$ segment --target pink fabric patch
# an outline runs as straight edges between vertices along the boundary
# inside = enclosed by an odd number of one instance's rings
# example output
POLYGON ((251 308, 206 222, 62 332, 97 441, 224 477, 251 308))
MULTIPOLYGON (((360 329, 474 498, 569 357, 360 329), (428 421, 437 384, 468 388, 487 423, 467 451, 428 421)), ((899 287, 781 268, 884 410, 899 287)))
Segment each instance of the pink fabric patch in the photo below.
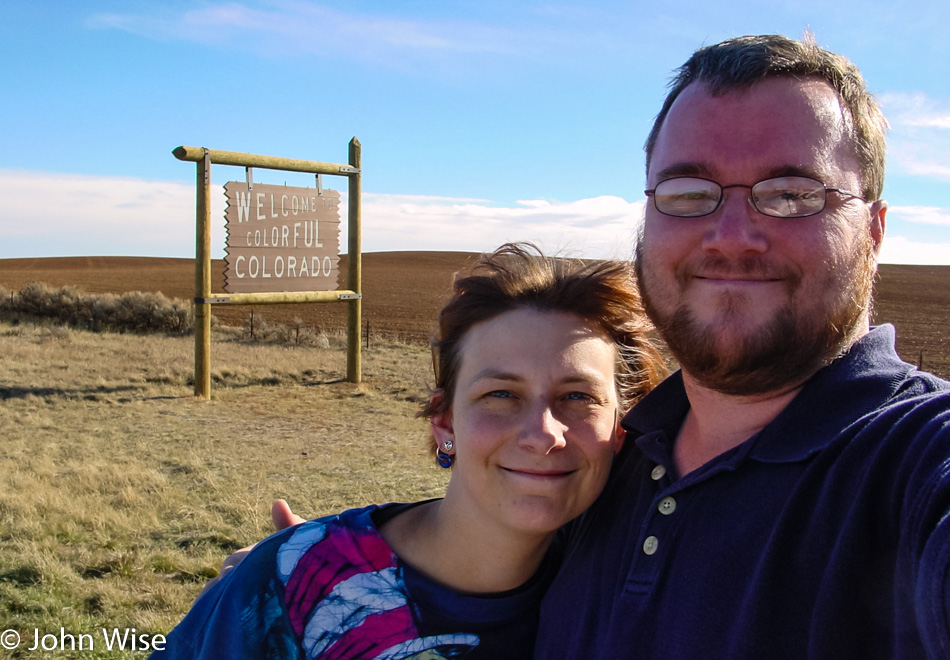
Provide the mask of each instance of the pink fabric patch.
POLYGON ((323 540, 311 546, 299 561, 286 585, 285 596, 290 624, 298 637, 302 636, 310 612, 315 603, 324 599, 336 585, 359 573, 375 572, 395 564, 391 549, 382 538, 375 534, 355 532, 333 526, 323 540), (336 548, 335 552, 325 553, 321 548, 325 543, 336 548))
POLYGON ((348 630, 320 656, 321 660, 351 660, 357 658, 371 658, 393 646, 416 638, 417 632, 408 605, 399 608, 371 615, 359 626, 348 630))

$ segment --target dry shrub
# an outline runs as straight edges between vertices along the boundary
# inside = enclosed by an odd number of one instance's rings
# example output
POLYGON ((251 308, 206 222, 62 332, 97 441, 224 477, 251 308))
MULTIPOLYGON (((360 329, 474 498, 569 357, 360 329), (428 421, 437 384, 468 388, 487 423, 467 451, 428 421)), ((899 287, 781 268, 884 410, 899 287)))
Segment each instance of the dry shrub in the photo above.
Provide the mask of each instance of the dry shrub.
POLYGON ((330 339, 322 329, 309 327, 305 323, 300 317, 294 317, 290 324, 274 323, 269 321, 262 315, 252 310, 244 322, 242 328, 242 339, 254 343, 323 348, 330 348, 330 339))
POLYGON ((37 282, 32 282, 23 287, 18 293, 0 292, 0 319, 18 323, 24 321, 43 321, 100 332, 107 331, 145 333, 189 334, 193 329, 193 312, 190 304, 167 298, 161 293, 135 291, 121 294, 90 294, 71 286, 56 288, 37 282))

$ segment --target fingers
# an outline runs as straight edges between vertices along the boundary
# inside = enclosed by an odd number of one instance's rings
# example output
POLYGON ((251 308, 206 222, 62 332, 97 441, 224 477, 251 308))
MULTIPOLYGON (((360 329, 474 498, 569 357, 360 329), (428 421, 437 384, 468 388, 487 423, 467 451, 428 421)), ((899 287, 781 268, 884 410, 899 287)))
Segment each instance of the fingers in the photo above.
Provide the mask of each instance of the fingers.
POLYGON ((282 499, 278 499, 273 503, 271 513, 272 517, 272 521, 276 531, 279 531, 291 526, 305 522, 305 519, 293 513, 286 501, 282 499))
POLYGON ((252 544, 236 551, 227 557, 222 564, 219 577, 224 575, 225 573, 233 568, 242 561, 245 557, 257 544, 252 544))
POLYGON ((207 582, 204 586, 196 599, 202 596, 228 572, 243 560, 250 551, 254 548, 256 544, 242 548, 227 557, 223 562, 218 575, 207 582))

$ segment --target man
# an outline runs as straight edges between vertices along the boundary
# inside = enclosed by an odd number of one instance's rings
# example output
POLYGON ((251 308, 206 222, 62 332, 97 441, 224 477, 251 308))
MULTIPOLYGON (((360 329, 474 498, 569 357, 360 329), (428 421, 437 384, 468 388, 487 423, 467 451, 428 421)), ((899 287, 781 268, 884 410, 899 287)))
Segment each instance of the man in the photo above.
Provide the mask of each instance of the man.
POLYGON ((775 36, 741 37, 698 50, 679 71, 647 143, 648 206, 637 250, 637 272, 648 313, 682 367, 627 414, 627 441, 601 499, 569 530, 565 562, 544 603, 536 658, 891 658, 950 657, 950 385, 901 362, 893 350, 894 330, 889 325, 869 330, 870 293, 885 225, 886 204, 882 199, 885 122, 853 64, 814 45, 775 36))

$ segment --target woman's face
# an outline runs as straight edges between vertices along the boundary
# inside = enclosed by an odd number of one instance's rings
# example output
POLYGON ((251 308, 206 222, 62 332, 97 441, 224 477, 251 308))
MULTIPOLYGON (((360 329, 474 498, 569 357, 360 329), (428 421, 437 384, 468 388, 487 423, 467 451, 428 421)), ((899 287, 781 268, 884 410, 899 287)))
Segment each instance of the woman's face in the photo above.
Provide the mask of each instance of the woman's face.
POLYGON ((608 475, 612 458, 621 443, 615 375, 617 347, 599 328, 574 314, 518 308, 473 326, 462 339, 454 398, 447 413, 433 417, 433 432, 440 445, 448 439, 454 442, 455 464, 445 500, 472 525, 480 525, 489 533, 498 529, 534 534, 549 534, 587 509, 601 492, 608 475))

